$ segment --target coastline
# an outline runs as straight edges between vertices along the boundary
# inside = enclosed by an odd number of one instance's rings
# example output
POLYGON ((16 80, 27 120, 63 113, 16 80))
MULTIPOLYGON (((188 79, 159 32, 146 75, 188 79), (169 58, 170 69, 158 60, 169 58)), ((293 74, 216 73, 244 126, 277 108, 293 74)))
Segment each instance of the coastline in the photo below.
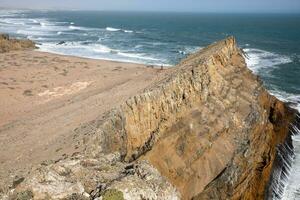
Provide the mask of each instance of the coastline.
MULTIPOLYGON (((22 130, 29 130, 31 140, 25 137, 25 141, 33 141, 29 149, 30 156, 27 160, 32 167, 27 175, 25 171, 14 171, 17 166, 13 165, 11 177, 14 177, 11 193, 7 195, 14 197, 25 196, 29 198, 41 199, 48 197, 55 199, 67 199, 72 196, 78 198, 97 198, 113 191, 129 199, 137 199, 143 195, 157 197, 156 199, 237 199, 263 199, 271 176, 277 146, 284 143, 295 114, 285 104, 269 94, 264 88, 259 78, 250 72, 234 38, 230 37, 224 40, 217 42, 190 56, 174 68, 165 70, 137 67, 109 68, 110 75, 109 82, 117 80, 116 87, 101 88, 106 81, 99 82, 98 88, 82 89, 81 95, 70 98, 50 101, 42 106, 44 110, 48 108, 57 108, 40 114, 34 113, 33 121, 29 121, 30 128, 24 127, 19 131, 17 122, 12 126, 13 132, 22 135, 17 138, 10 134, 13 140, 24 142, 22 130), (78 128, 66 130, 77 120, 80 124, 78 128), (50 159, 38 165, 39 157, 50 159), (130 74, 132 80, 117 82, 128 78, 130 74), (116 98, 116 92, 120 92, 121 98, 116 98), (34 129, 40 126, 48 130, 34 129), (131 69, 135 72, 124 75, 131 69), (37 150, 33 155, 30 149, 37 150), (55 158, 55 152, 60 156, 55 158), (22 175, 16 176, 18 172, 22 175)), ((96 82, 100 76, 93 71, 92 63, 85 60, 87 68, 80 66, 79 74, 96 82), (92 74, 83 74, 90 70, 92 74)), ((70 62, 58 57, 50 62, 55 66, 70 66, 70 62)), ((32 65, 46 57, 35 58, 33 63, 26 55, 24 59, 32 65)), ((38 94, 54 95, 62 88, 38 94)), ((102 66, 101 75, 106 71, 102 66)), ((20 153, 26 154, 25 150, 21 149, 20 153)), ((14 153, 19 149, 13 148, 14 153)), ((47 55, 46 61, 51 56, 47 55)), ((46 75, 51 78, 51 73, 46 75)), ((55 80, 55 85, 60 81, 55 80)), ((27 159, 22 154, 22 159, 27 159)))
POLYGON ((28 171, 33 166, 46 160, 55 160, 80 151, 81 146, 77 143, 84 137, 84 133, 76 133, 76 129, 86 123, 96 119, 101 119, 105 113, 145 88, 152 83, 163 78, 169 70, 161 70, 140 64, 75 57, 42 52, 34 50, 21 50, 0 54, 1 65, 0 104, 1 115, 0 122, 0 141, 1 151, 0 155, 1 171, 0 176, 1 184, 5 185, 10 178, 28 171))
POLYGON ((54 51, 44 50, 40 48, 40 45, 37 45, 38 49, 36 49, 34 50, 40 52, 44 53, 57 55, 71 57, 86 59, 96 60, 105 61, 113 62, 118 63, 124 63, 135 64, 144 66, 149 67, 155 67, 160 68, 161 66, 166 67, 174 67, 175 65, 166 64, 160 63, 152 64, 148 64, 144 62, 140 61, 127 60, 117 59, 104 58, 100 58, 88 56, 82 56, 69 54, 56 52, 54 51))
MULTIPOLYGON (((117 178, 110 174, 107 183, 127 195, 135 195, 132 191, 127 194, 128 189, 135 191, 137 186, 122 188, 133 174, 136 184, 141 181, 149 186, 154 185, 140 176, 139 168, 143 168, 161 184, 160 188, 152 188, 153 195, 165 195, 171 198, 196 199, 205 199, 214 194, 213 198, 229 199, 237 199, 241 197, 262 199, 267 196, 266 189, 274 178, 270 175, 278 173, 272 167, 276 160, 277 146, 283 144, 286 140, 290 124, 294 119, 296 113, 265 90, 259 78, 248 69, 242 52, 232 36, 209 46, 181 61, 176 67, 163 70, 152 66, 60 55, 30 50, 12 51, 0 54, 1 72, 0 108, 3 114, 0 120, 0 160, 2 168, 0 186, 1 190, 18 196, 31 191, 25 195, 41 199, 43 195, 53 195, 53 199, 71 194, 99 197, 102 193, 93 193, 97 179, 91 182, 88 177, 81 177, 81 172, 92 177, 94 173, 102 175, 106 169, 116 165, 121 168, 115 169, 110 173, 115 173, 121 170, 117 178), (134 163, 136 172, 129 172, 127 163, 134 163), (77 186, 68 187, 69 179, 79 181, 77 186), (98 162, 102 159, 106 160, 103 166, 94 167, 98 162), (64 167, 75 161, 67 171, 61 171, 64 167), (226 188, 228 178, 236 181, 226 188), (61 188, 58 191, 51 186, 57 187, 70 188, 70 192, 61 188), (246 171, 255 170, 245 179, 246 171), (60 175, 53 179, 52 173, 60 175), (119 187, 118 180, 124 183, 119 187), (247 165, 245 160, 252 160, 247 165), (222 196, 225 192, 229 197, 222 196), (63 185, 58 185, 57 180, 63 185)), ((110 190, 105 183, 104 190, 110 190)), ((140 192, 145 192, 143 187, 140 192)))
POLYGON ((203 15, 170 14, 159 13, 153 16, 146 13, 83 12, 79 11, 8 11, 0 10, 0 199, 105 199, 106 194, 116 193, 127 199, 138 199, 146 197, 152 199, 273 199, 287 200, 300 198, 300 92, 299 65, 300 61, 299 16, 249 14, 203 15))

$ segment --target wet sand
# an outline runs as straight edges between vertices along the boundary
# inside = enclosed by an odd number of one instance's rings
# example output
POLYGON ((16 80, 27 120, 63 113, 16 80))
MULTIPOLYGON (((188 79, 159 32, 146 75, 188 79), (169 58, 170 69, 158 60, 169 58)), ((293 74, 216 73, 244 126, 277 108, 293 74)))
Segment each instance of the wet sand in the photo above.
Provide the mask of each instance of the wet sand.
POLYGON ((0 179, 0 184, 8 181, 16 175, 22 176, 28 169, 37 164, 50 160, 56 160, 74 153, 81 151, 84 145, 80 144, 85 136, 84 132, 77 131, 79 127, 85 125, 92 129, 91 121, 102 118, 105 113, 152 83, 162 79, 169 70, 162 70, 137 64, 88 59, 68 56, 64 56, 28 50, 29 51, 17 51, 0 54, 0 179))

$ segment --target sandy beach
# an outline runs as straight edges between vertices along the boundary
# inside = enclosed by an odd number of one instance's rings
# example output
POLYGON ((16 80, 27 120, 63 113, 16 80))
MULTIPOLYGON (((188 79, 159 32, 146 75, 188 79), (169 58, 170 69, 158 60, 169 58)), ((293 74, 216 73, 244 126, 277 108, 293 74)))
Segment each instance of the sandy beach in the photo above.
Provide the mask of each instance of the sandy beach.
POLYGON ((100 120, 105 113, 133 95, 139 92, 154 82, 162 79, 169 70, 161 70, 137 64, 88 59, 68 56, 64 56, 30 50, 16 51, 0 54, 0 154, 0 179, 2 183, 19 174, 23 174, 34 165, 51 160, 56 160, 80 151, 82 146, 80 143, 84 137, 83 130, 93 129, 92 120, 100 120), (85 128, 79 130, 80 126, 85 128))

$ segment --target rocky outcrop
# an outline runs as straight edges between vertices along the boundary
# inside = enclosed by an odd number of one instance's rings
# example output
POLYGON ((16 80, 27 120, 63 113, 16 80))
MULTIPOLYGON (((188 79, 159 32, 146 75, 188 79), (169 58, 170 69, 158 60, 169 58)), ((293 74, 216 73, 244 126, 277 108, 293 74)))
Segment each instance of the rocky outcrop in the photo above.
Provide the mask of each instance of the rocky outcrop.
POLYGON ((32 171, 22 182, 15 185, 7 198, 17 198, 25 196, 37 199, 69 199, 104 198, 111 195, 121 199, 261 199, 265 197, 271 175, 276 153, 276 146, 285 142, 288 136, 290 123, 295 119, 295 112, 267 92, 258 78, 247 69, 242 51, 238 48, 234 38, 230 37, 225 40, 213 44, 182 61, 179 65, 170 70, 168 77, 147 88, 140 94, 129 99, 116 109, 108 113, 104 120, 92 122, 95 130, 89 132, 84 142, 86 149, 81 155, 74 155, 69 158, 51 163, 45 164, 32 171))
POLYGON ((179 199, 179 195, 175 188, 162 177, 159 172, 146 161, 140 161, 130 164, 121 162, 119 153, 102 155, 97 158, 88 158, 74 154, 72 158, 61 161, 57 161, 52 163, 44 163, 32 172, 31 176, 19 184, 11 187, 17 187, 17 191, 13 191, 5 198, 12 199, 80 199, 84 200, 102 198, 113 192, 112 196, 119 194, 117 199, 144 199, 148 198, 155 199, 165 199, 174 200, 179 199), (29 196, 24 198, 24 195, 29 196))
POLYGON ((15 50, 33 49, 36 48, 35 43, 29 40, 26 40, 12 39, 8 36, 10 35, 4 34, 0 34, 0 53, 3 53, 15 50))

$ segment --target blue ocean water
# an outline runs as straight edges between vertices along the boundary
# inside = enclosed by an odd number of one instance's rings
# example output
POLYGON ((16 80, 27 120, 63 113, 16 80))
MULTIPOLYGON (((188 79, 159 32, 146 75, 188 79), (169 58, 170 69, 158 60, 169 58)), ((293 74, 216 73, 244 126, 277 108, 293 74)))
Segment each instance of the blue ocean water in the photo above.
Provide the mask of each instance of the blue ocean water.
MULTIPOLYGON (((247 62, 250 69, 255 73, 259 75, 270 92, 282 100, 292 102, 292 106, 300 110, 300 14, 204 14, 182 13, 144 13, 134 12, 72 11, 41 11, 19 10, 0 10, 0 32, 5 32, 18 37, 31 39, 38 43, 41 51, 99 59, 105 59, 159 65, 174 65, 187 55, 211 43, 231 35, 236 37, 240 46, 248 55, 247 62)), ((300 152, 296 153, 296 157, 292 175, 287 182, 283 199, 296 199, 296 193, 300 191, 300 152)), ((300 148, 299 141, 295 138, 296 149, 300 148)))

